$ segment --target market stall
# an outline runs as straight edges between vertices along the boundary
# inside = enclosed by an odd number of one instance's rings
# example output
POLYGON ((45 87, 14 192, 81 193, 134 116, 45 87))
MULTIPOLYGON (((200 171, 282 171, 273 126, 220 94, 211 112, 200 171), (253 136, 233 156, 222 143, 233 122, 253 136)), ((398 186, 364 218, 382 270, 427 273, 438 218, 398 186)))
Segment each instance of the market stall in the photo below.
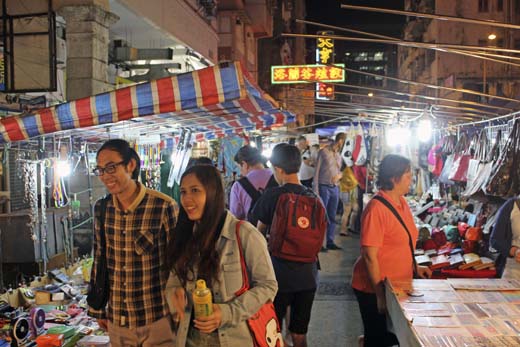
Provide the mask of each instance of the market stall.
POLYGON ((520 282, 516 280, 494 279, 450 279, 446 280, 413 280, 413 282, 386 283, 386 293, 388 312, 394 332, 397 336, 402 347, 423 347, 484 346, 488 347, 501 346, 516 346, 520 345, 519 328, 520 311, 518 307, 520 295, 520 282))

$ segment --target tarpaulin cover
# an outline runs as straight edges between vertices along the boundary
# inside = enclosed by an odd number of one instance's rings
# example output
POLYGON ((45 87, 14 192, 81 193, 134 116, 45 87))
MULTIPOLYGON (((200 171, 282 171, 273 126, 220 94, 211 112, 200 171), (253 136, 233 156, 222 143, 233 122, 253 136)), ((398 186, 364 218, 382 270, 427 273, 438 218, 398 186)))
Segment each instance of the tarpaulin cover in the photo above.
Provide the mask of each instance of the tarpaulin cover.
POLYGON ((130 130, 150 134, 170 134, 180 127, 191 128, 197 140, 226 136, 227 134, 279 125, 294 121, 294 116, 288 112, 280 110, 271 98, 253 85, 244 74, 239 63, 235 62, 224 66, 216 66, 128 87, 39 110, 33 113, 0 118, 0 143, 20 141, 43 135, 69 130, 78 136, 87 139, 95 139, 105 136, 108 128, 110 132, 130 130))

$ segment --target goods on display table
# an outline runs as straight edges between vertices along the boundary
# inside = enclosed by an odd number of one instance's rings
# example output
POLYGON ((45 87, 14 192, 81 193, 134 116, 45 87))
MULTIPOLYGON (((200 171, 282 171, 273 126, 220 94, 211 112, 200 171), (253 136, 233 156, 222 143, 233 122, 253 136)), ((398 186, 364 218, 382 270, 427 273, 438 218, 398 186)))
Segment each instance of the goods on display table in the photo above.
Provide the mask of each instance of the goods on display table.
POLYGON ((496 347, 501 346, 520 346, 520 280, 492 279, 448 279, 446 280, 415 280, 407 282, 397 282, 391 283, 387 280, 385 284, 388 313, 394 333, 397 335, 401 347, 415 346, 434 347, 477 346, 496 347))
POLYGON ((91 263, 91 259, 85 259, 67 269, 53 270, 41 279, 33 282, 28 286, 23 286, 14 290, 10 289, 7 293, 0 295, 0 346, 26 346, 51 347, 58 346, 62 347, 85 346, 109 346, 109 337, 104 335, 95 320, 87 315, 86 292, 88 287, 85 283, 89 278, 91 263))

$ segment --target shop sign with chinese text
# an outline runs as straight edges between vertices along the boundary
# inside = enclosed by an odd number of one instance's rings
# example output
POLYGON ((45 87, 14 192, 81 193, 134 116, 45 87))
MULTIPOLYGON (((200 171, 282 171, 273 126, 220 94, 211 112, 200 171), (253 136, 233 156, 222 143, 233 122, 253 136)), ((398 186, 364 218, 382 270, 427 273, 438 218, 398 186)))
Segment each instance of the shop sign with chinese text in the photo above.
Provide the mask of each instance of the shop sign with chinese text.
POLYGON ((345 77, 344 64, 324 65, 317 64, 315 65, 299 65, 277 66, 271 66, 271 83, 275 84, 310 83, 315 82, 345 82, 345 77))

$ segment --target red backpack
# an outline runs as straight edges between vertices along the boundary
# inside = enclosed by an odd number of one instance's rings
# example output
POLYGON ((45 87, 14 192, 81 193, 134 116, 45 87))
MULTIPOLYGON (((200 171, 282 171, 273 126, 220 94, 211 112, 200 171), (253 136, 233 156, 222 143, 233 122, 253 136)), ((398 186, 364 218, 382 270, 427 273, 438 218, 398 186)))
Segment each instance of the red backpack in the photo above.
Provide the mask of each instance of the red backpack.
POLYGON ((327 219, 325 209, 320 199, 310 190, 307 190, 301 194, 291 193, 290 192, 282 193, 278 199, 272 223, 270 227, 270 234, 268 244, 271 255, 283 259, 296 262, 311 263, 317 261, 317 256, 322 246, 327 227, 327 219))

